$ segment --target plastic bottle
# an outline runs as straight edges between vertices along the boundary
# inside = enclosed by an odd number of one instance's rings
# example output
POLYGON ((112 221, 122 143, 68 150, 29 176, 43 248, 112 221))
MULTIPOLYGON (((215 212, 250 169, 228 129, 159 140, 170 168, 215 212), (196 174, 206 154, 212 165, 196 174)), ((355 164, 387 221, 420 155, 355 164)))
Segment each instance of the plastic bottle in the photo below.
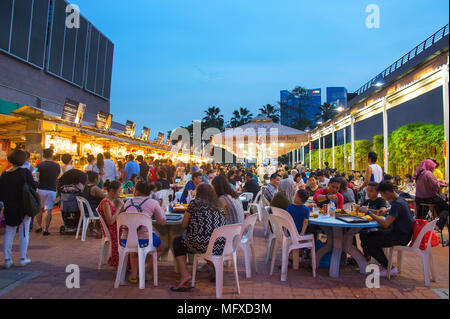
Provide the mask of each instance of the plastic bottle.
POLYGON ((331 201, 329 207, 329 213, 330 217, 335 217, 335 213, 336 207, 334 201, 331 201))

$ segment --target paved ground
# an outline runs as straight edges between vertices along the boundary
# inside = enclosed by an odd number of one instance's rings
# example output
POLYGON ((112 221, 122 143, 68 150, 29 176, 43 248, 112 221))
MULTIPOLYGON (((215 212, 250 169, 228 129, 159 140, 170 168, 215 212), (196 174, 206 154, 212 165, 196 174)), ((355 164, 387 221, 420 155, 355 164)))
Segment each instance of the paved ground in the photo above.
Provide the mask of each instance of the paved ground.
MULTIPOLYGON (((159 286, 155 287, 149 282, 145 290, 140 290, 137 285, 126 284, 118 289, 112 288, 116 272, 105 265, 105 269, 98 271, 97 266, 100 241, 90 236, 86 242, 76 241, 73 236, 62 236, 57 233, 62 222, 60 214, 55 214, 51 229, 52 235, 44 238, 41 234, 31 233, 29 253, 32 263, 24 268, 15 266, 8 270, 0 269, 0 298, 120 298, 215 298, 215 286, 208 281, 208 274, 199 273, 196 288, 189 293, 173 293, 168 288, 174 285, 178 278, 170 262, 159 263, 159 286), (67 289, 65 282, 68 275, 65 271, 68 264, 79 264, 81 276, 81 287, 77 289, 67 289)), ((255 233, 258 273, 250 280, 245 279, 245 272, 242 255, 238 259, 241 294, 237 295, 232 268, 227 268, 224 277, 224 298, 275 298, 328 298, 342 299, 351 298, 379 298, 383 299, 394 298, 440 298, 431 288, 449 288, 449 248, 440 246, 433 249, 437 272, 437 281, 429 288, 424 286, 422 265, 420 258, 412 255, 405 255, 402 274, 391 281, 383 278, 379 289, 370 289, 365 286, 365 276, 360 274, 353 266, 342 267, 339 280, 330 278, 327 269, 319 269, 317 278, 313 278, 310 270, 302 267, 298 270, 289 269, 287 282, 280 282, 280 252, 273 277, 269 275, 269 267, 263 263, 267 240, 262 236, 263 230, 259 225, 255 233)), ((13 261, 18 262, 18 245, 16 236, 14 248, 13 261)))

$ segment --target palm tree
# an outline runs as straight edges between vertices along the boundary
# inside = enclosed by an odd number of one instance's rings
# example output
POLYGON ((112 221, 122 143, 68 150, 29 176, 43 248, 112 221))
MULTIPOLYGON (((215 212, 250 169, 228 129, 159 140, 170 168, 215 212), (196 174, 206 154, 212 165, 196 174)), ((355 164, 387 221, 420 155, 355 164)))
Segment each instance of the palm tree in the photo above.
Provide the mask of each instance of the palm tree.
POLYGON ((246 108, 242 108, 242 107, 238 110, 233 111, 233 115, 229 122, 228 127, 233 128, 244 125, 250 122, 253 117, 253 114, 246 108))
POLYGON ((323 122, 325 122, 332 118, 337 114, 335 109, 332 105, 328 103, 324 103, 323 105, 319 107, 319 109, 320 113, 316 113, 316 115, 319 119, 321 117, 323 122))
POLYGON ((203 121, 202 125, 206 128, 213 127, 220 129, 218 130, 223 130, 224 122, 224 118, 222 114, 220 114, 221 112, 220 108, 213 106, 214 107, 209 107, 205 112, 206 116, 204 117, 202 121, 203 121))
POLYGON ((280 117, 279 112, 279 108, 276 107, 270 104, 268 104, 262 107, 258 110, 262 113, 258 114, 261 115, 267 116, 267 117, 272 119, 274 123, 279 123, 280 117))

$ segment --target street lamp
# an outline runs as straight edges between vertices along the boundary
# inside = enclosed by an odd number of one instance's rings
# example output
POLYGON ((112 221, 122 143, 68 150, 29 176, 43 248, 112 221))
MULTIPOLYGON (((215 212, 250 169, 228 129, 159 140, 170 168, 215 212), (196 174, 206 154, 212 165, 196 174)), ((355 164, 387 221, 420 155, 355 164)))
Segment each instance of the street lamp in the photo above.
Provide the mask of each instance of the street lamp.
POLYGON ((321 118, 317 120, 317 124, 319 125, 323 124, 323 122, 322 118, 321 118))
POLYGON ((340 105, 337 109, 338 112, 340 112, 344 111, 344 108, 341 106, 340 105))

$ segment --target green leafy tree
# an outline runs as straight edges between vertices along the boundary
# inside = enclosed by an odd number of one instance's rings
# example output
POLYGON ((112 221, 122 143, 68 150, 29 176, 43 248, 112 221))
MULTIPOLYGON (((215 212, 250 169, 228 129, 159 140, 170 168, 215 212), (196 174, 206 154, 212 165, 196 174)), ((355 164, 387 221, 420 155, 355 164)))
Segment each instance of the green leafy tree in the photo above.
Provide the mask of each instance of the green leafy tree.
POLYGON ((214 107, 209 107, 205 112, 206 116, 203 118, 202 123, 202 127, 206 128, 213 127, 217 128, 222 131, 224 126, 224 118, 222 114, 220 108, 213 106, 214 107))
POLYGON ((233 115, 229 122, 228 127, 234 128, 240 126, 244 125, 249 123, 253 117, 253 114, 246 108, 242 108, 242 107, 238 110, 233 111, 233 115))
POLYGON ((280 119, 279 108, 270 104, 266 104, 268 105, 265 105, 259 109, 260 113, 259 115, 263 115, 273 120, 274 123, 279 123, 280 119))
POLYGON ((324 123, 333 118, 337 113, 335 109, 332 105, 328 103, 325 103, 321 106, 319 106, 319 113, 316 113, 316 117, 319 119, 321 117, 324 123))

